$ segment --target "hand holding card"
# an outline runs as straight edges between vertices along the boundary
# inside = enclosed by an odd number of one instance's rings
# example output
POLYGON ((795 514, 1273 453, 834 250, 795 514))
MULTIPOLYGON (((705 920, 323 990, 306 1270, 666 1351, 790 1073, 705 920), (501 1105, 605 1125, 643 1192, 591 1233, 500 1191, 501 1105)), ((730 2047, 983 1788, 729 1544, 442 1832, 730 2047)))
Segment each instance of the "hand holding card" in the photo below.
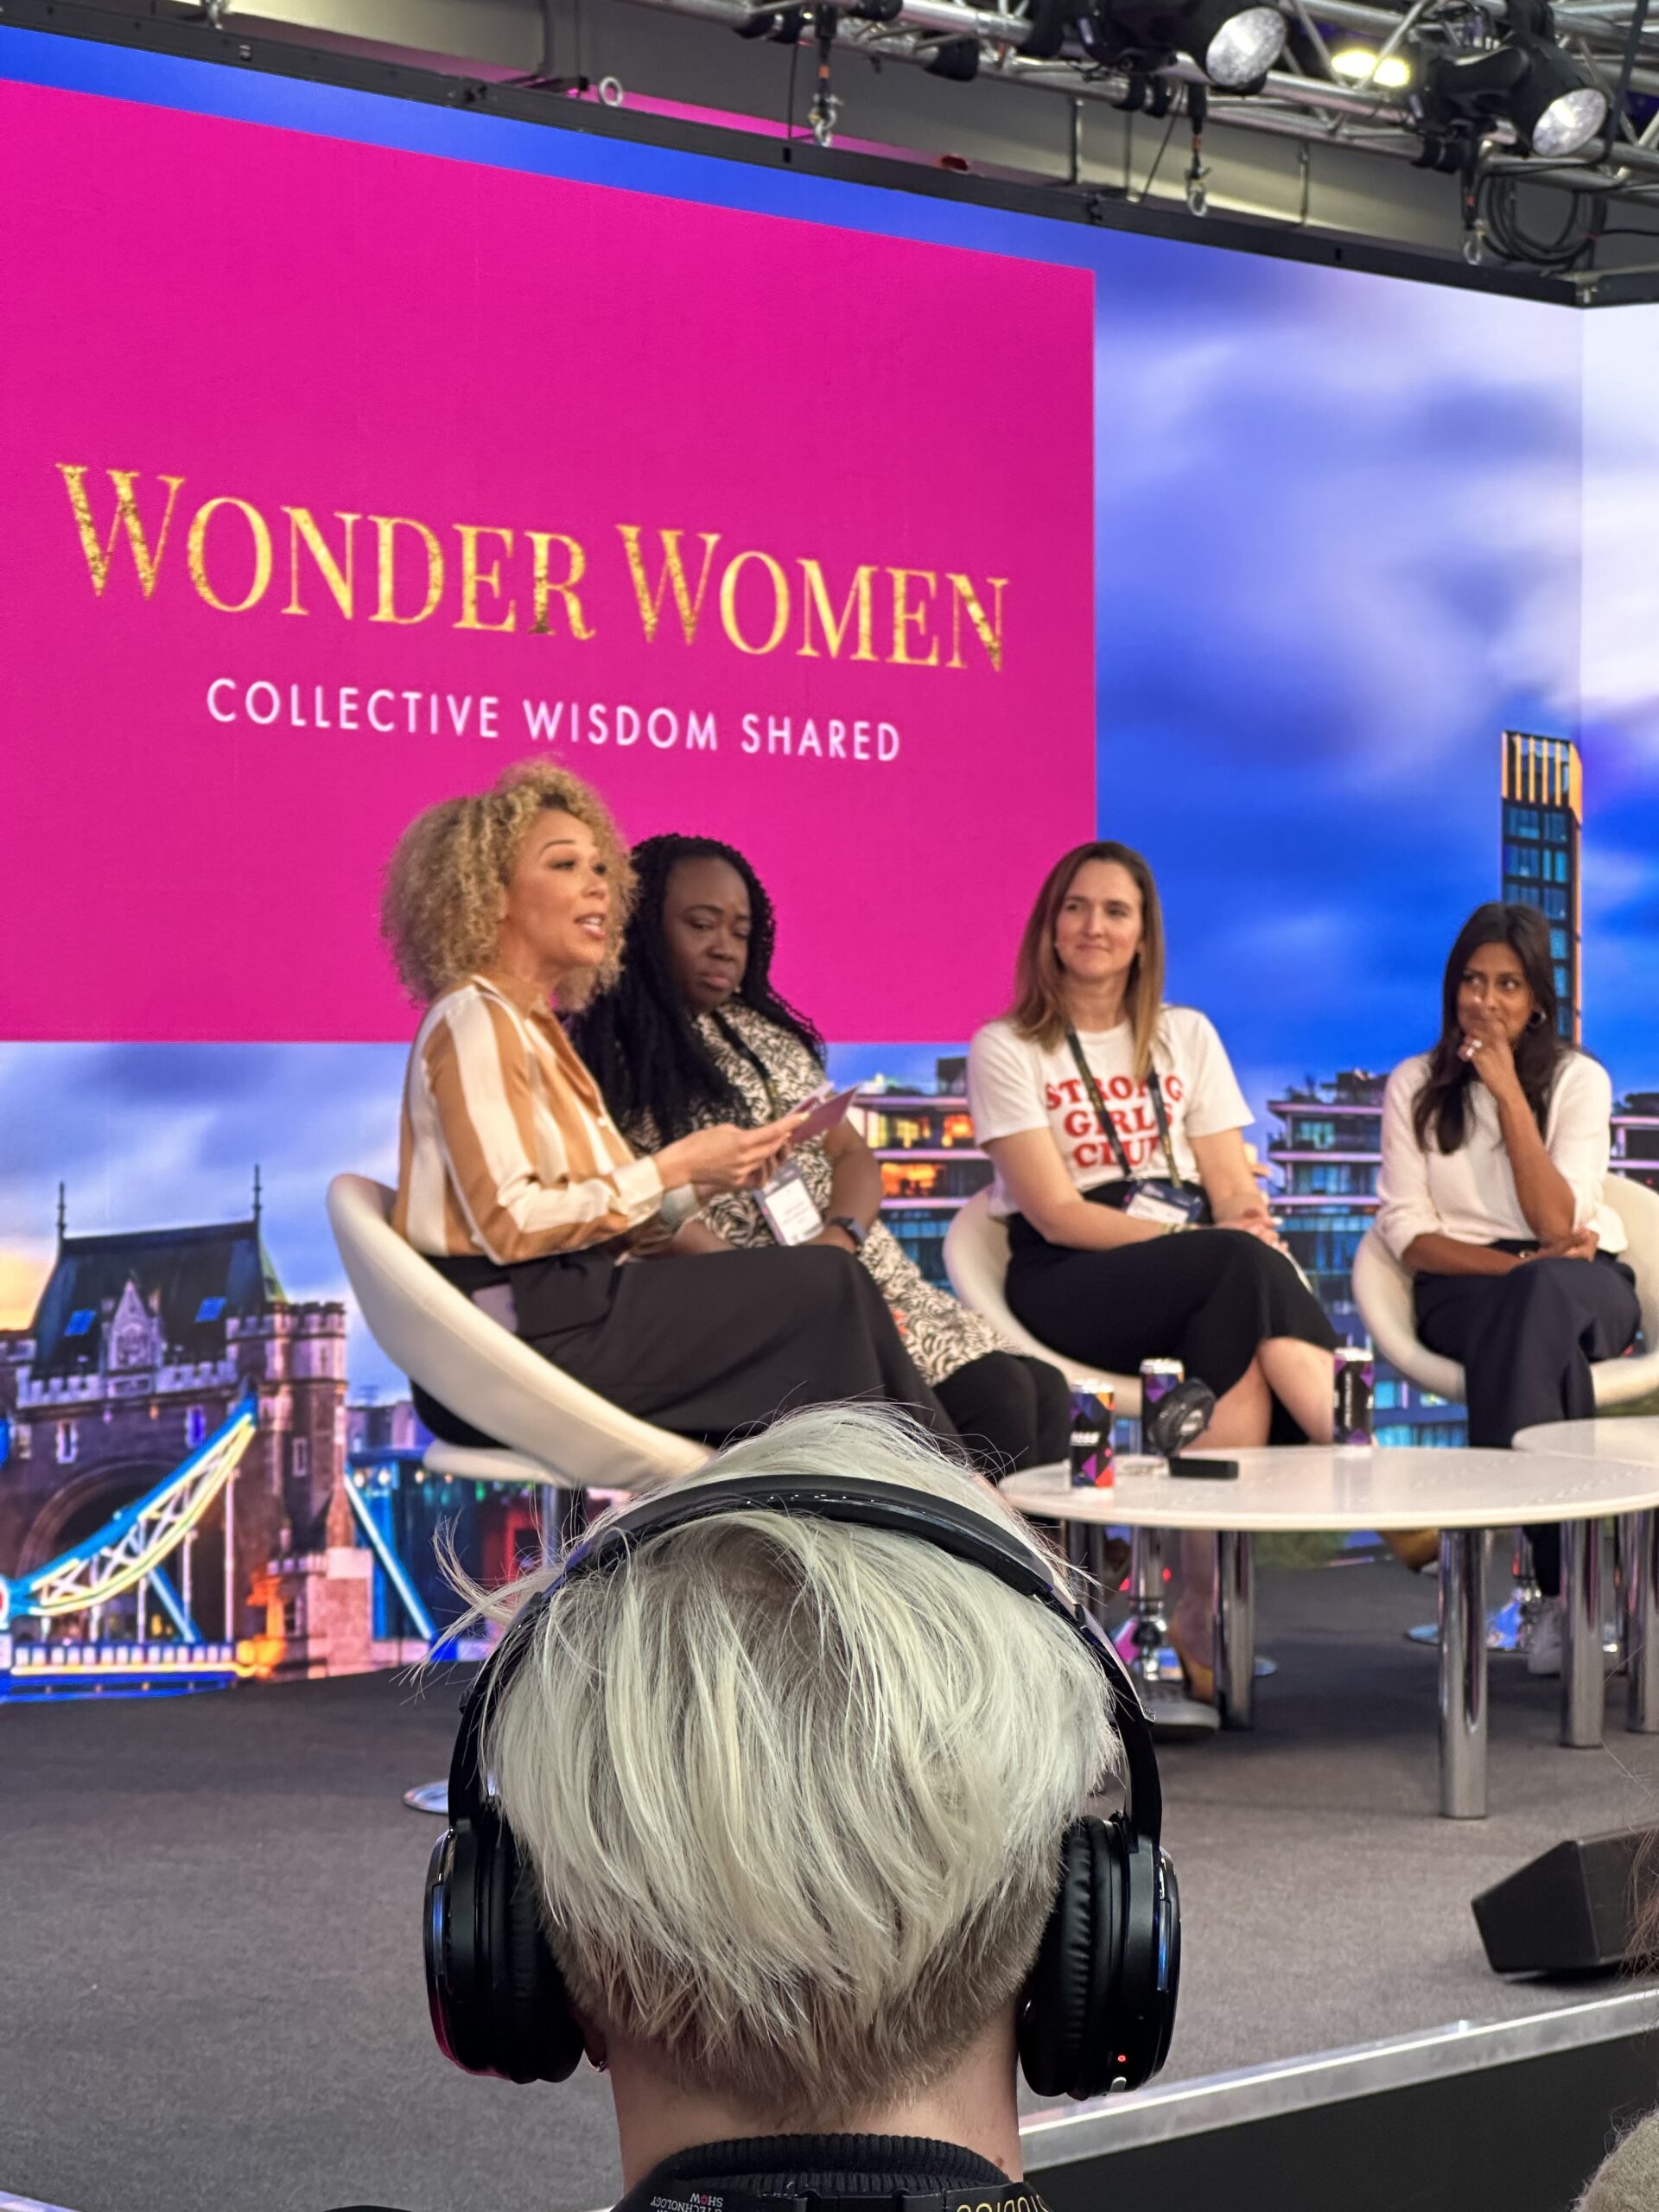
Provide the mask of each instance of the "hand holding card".
POLYGON ((797 1139, 803 1116, 792 1113, 753 1130, 728 1122, 696 1132, 666 1147, 654 1157, 665 1189, 690 1183, 705 1192, 751 1189, 768 1179, 779 1160, 797 1139))
POLYGON ((791 1134, 790 1142, 796 1145, 823 1136, 842 1121, 858 1094, 858 1085, 838 1092, 815 1095, 802 1103, 794 1111, 805 1116, 791 1134))

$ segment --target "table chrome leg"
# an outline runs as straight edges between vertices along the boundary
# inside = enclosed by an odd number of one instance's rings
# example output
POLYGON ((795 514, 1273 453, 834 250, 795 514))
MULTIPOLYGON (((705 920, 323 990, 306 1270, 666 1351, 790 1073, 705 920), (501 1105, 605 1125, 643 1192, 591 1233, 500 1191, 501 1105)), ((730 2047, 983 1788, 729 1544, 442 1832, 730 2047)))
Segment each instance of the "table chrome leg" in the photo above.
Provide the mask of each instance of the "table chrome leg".
MULTIPOLYGON (((1511 1560, 1513 1586, 1506 1603, 1488 1616, 1486 1637, 1489 1652, 1524 1656, 1529 1649, 1532 1633, 1543 1604, 1534 1567, 1531 1547, 1523 1531, 1516 1530, 1511 1560)), ((1406 1631, 1407 1639, 1424 1646, 1439 1646, 1438 1622, 1418 1624, 1406 1631)))
POLYGON ((1249 1533, 1222 1531, 1216 1538, 1215 1612, 1217 1643, 1217 1692, 1224 1727, 1243 1730, 1254 1726, 1255 1602, 1252 1541, 1249 1533))
POLYGON ((1162 1531, 1138 1527, 1131 1529, 1131 1561, 1128 1592, 1131 1616, 1117 1637, 1118 1650, 1145 1694, 1166 1680, 1160 1656, 1167 1642, 1168 1624, 1164 1605, 1162 1531))
POLYGON ((1142 1706, 1156 1731, 1211 1731, 1220 1725, 1217 1710, 1189 1699, 1179 1686, 1179 1662, 1167 1645, 1168 1624, 1164 1608, 1162 1532, 1137 1527, 1131 1530, 1130 1616, 1115 1638, 1116 1649, 1135 1681, 1142 1706), (1173 1685, 1165 1669, 1173 1668, 1177 1680, 1173 1685))
POLYGON ((1605 1685, 1601 1583, 1601 1535, 1599 1522, 1594 1519, 1571 1519, 1561 1523, 1563 1638, 1561 1686, 1561 1742, 1573 1747, 1599 1747, 1603 1740, 1605 1685))
POLYGON ((1440 1810, 1443 1816, 1461 1819, 1484 1818, 1487 1808, 1486 1770, 1488 1665, 1484 1599, 1486 1531, 1449 1529, 1441 1531, 1439 1601, 1440 1649, 1440 1810))
POLYGON ((1626 1649, 1629 1671, 1627 1727, 1634 1732, 1659 1733, 1659 1512, 1650 1510, 1630 1516, 1632 1526, 1626 1557, 1626 1649))

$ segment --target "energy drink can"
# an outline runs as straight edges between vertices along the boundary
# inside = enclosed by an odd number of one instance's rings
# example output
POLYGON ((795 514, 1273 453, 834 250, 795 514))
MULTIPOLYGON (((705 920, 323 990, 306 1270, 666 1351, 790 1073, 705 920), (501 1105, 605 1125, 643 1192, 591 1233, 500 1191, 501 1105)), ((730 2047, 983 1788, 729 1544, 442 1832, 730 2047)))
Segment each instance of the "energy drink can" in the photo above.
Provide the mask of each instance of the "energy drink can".
POLYGON ((1334 1404, 1333 1441, 1338 1446, 1370 1446, 1374 1441, 1375 1359, 1370 1346, 1338 1346, 1334 1355, 1334 1404))
POLYGON ((1071 1391, 1069 1460, 1071 1485, 1077 1487, 1111 1488, 1114 1482, 1113 1425, 1115 1395, 1112 1385, 1103 1382, 1087 1381, 1071 1391))
POLYGON ((1141 1395, 1141 1418, 1143 1435, 1157 1406, 1176 1385, 1185 1380, 1184 1364, 1179 1359, 1153 1358, 1142 1361, 1140 1369, 1141 1395))

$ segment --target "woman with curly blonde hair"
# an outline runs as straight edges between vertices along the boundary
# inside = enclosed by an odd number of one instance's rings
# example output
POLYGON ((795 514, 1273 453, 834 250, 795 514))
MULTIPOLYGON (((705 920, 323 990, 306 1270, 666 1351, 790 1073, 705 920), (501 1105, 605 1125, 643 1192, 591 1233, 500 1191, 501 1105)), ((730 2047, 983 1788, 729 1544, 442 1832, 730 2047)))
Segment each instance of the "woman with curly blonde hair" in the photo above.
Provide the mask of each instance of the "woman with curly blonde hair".
MULTIPOLYGON (((411 1051, 404 1091, 394 1225, 450 1280, 493 1312, 505 1313, 522 1339, 616 1404, 673 1431, 716 1442, 791 1405, 868 1397, 909 1406, 945 1437, 955 1433, 909 1359, 880 1296, 849 1255, 821 1247, 735 1252, 696 1217, 706 1196, 763 1183, 786 1152, 800 1116, 788 1114, 756 1129, 721 1122, 639 1158, 626 1143, 554 1011, 579 1005, 616 967, 633 884, 626 847, 598 795, 569 772, 537 761, 511 769, 491 791, 438 804, 417 817, 397 844, 386 879, 382 925, 403 980, 426 1010, 411 1051)), ((448 1441, 480 1440, 411 1378, 423 1418, 448 1441)))

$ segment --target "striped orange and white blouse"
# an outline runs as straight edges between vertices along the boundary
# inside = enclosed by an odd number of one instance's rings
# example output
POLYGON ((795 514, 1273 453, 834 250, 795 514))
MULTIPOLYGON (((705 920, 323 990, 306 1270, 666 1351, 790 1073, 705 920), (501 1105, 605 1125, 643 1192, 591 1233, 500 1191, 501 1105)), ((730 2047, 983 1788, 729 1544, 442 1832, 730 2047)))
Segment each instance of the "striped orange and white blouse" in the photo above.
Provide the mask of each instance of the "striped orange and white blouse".
POLYGON ((411 1049, 403 1101, 398 1185, 392 1224, 416 1249, 429 1255, 483 1255, 501 1265, 622 1239, 634 1244, 660 1240, 697 1209, 690 1187, 665 1191, 654 1160, 637 1157, 616 1128, 593 1080, 537 984, 493 971, 476 975, 441 995, 427 1011, 411 1049))

